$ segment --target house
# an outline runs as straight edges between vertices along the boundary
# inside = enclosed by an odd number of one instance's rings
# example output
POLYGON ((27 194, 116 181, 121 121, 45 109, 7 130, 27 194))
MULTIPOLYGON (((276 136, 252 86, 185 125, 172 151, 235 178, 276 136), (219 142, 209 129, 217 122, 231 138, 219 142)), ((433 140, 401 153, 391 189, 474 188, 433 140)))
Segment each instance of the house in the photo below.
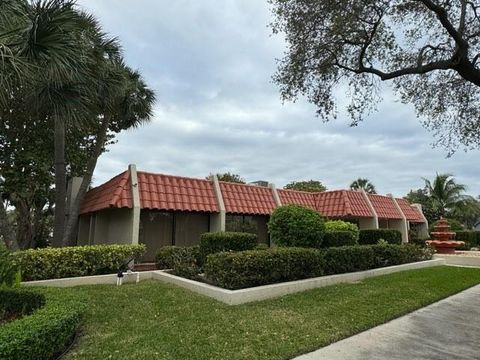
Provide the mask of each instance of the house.
POLYGON ((297 204, 311 208, 332 219, 340 219, 356 223, 362 229, 390 228, 400 230, 404 242, 408 242, 408 230, 414 230, 422 237, 428 237, 428 225, 419 205, 410 205, 406 200, 388 196, 368 194, 362 191, 338 190, 316 193, 288 190, 277 190, 273 184, 240 184, 219 181, 215 175, 207 179, 191 178, 137 171, 135 165, 130 165, 128 169, 105 183, 90 190, 86 195, 81 207, 77 240, 79 245, 105 243, 144 243, 147 247, 146 260, 152 260, 157 250, 161 247, 167 245, 189 246, 197 244, 202 233, 213 231, 244 231, 257 233, 259 242, 269 244, 267 224, 270 215, 277 206, 289 204, 297 204))

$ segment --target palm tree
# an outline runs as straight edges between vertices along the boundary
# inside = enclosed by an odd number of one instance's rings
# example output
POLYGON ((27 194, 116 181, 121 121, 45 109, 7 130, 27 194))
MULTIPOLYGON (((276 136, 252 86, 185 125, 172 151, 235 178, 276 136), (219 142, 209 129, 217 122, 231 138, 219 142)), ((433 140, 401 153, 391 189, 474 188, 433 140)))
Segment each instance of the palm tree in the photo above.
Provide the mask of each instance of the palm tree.
POLYGON ((352 190, 358 190, 362 189, 366 192, 372 194, 376 194, 376 190, 375 187, 368 179, 364 178, 358 178, 358 179, 352 182, 350 186, 351 191, 352 190))
POLYGON ((429 196, 435 209, 441 216, 445 216, 450 212, 461 205, 468 197, 463 193, 466 189, 466 186, 461 184, 457 184, 452 174, 437 174, 433 181, 423 178, 429 196))
POLYGON ((60 245, 63 236, 65 219, 66 179, 65 156, 65 136, 66 126, 80 124, 88 119, 89 93, 96 79, 93 75, 92 39, 101 35, 94 19, 76 10, 74 1, 64 0, 39 0, 33 1, 1 1, 2 20, 7 19, 0 28, 0 47, 3 55, 7 54, 9 61, 0 71, 0 83, 6 85, 6 96, 1 96, 0 100, 8 102, 9 89, 20 87, 29 89, 29 94, 23 98, 26 107, 31 108, 32 112, 46 114, 51 120, 54 128, 55 158, 55 200, 54 245, 60 245))
MULTIPOLYGON (((152 115, 152 107, 155 101, 154 92, 148 88, 138 72, 132 70, 123 63, 121 58, 117 56, 99 68, 99 83, 96 103, 100 112, 97 116, 101 119, 94 148, 77 195, 72 205, 67 223, 63 240, 63 245, 75 245, 76 232, 80 207, 82 201, 90 184, 97 161, 106 144, 108 130, 118 132, 122 130, 136 127, 150 120, 152 115)), ((110 46, 115 45, 110 41, 110 46)))

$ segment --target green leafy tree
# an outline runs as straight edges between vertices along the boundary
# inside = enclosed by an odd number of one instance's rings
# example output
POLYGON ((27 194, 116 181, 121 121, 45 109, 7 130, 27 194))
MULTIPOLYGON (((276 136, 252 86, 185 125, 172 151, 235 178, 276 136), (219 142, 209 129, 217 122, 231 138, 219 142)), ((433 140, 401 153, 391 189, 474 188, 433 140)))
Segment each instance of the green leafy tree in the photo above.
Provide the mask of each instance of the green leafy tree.
POLYGON ((480 221, 480 201, 470 196, 456 204, 450 213, 449 216, 461 222, 469 229, 474 228, 480 221))
POLYGON ((307 181, 293 181, 289 183, 284 186, 284 189, 296 190, 300 191, 313 192, 322 192, 327 190, 327 189, 320 181, 316 180, 309 180, 307 181))
POLYGON ((435 209, 427 188, 421 188, 423 189, 412 190, 404 197, 412 204, 420 204, 422 208, 422 211, 429 224, 431 224, 435 221, 439 219, 440 215, 435 209))
POLYGON ((454 209, 462 204, 468 198, 464 193, 466 189, 466 186, 462 184, 458 184, 455 179, 451 174, 437 174, 433 181, 424 178, 425 184, 428 194, 431 199, 434 210, 437 211, 440 216, 448 216, 454 209))
POLYGON ((30 119, 38 117, 48 120, 54 141, 54 201, 48 203, 54 204, 55 215, 53 245, 71 244, 74 235, 79 205, 89 183, 98 158, 112 134, 124 129, 137 126, 150 118, 154 96, 138 75, 123 64, 120 47, 116 41, 107 37, 93 17, 79 10, 72 0, 38 0, 33 2, 25 1, 5 1, 0 3, 0 52, 4 60, 0 65, 0 84, 4 85, 0 99, 4 116, 15 107, 24 109, 30 119), (75 203, 66 228, 65 223, 66 189, 67 176, 77 171, 86 178, 81 189, 81 195, 75 203), (91 140, 90 147, 81 147, 68 154, 68 135, 79 131, 84 139, 91 140), (71 166, 81 163, 78 169, 71 166))
POLYGON ((218 173, 216 174, 219 181, 231 182, 236 183, 244 184, 246 183, 245 179, 240 176, 240 175, 228 172, 224 172, 226 173, 218 173))
POLYGON ((375 187, 368 179, 364 178, 358 178, 358 179, 352 182, 350 186, 350 189, 354 190, 358 190, 362 189, 366 192, 371 194, 375 194, 377 193, 375 187))
POLYGON ((401 102, 412 104, 418 115, 427 119, 422 123, 437 136, 440 143, 452 151, 460 144, 469 147, 480 146, 479 128, 480 124, 480 31, 480 4, 476 1, 395 0, 391 1, 357 0, 338 1, 334 0, 305 1, 301 0, 270 0, 275 18, 272 25, 274 33, 285 34, 287 48, 274 79, 279 86, 283 100, 293 100, 302 95, 317 106, 317 114, 326 120, 336 115, 338 102, 334 93, 339 86, 348 86, 349 103, 346 108, 352 119, 352 124, 356 124, 376 108, 377 103, 382 99, 380 81, 390 81, 401 102))

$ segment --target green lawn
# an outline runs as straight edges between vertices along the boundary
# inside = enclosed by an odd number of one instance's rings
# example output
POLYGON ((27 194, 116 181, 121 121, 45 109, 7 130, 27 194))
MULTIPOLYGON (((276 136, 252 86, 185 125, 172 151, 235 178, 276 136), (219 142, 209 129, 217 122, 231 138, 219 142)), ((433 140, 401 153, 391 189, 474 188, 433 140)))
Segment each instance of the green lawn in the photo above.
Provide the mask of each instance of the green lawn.
POLYGON ((260 302, 236 306, 229 306, 174 286, 154 281, 146 281, 137 285, 113 286, 90 286, 71 289, 57 289, 48 291, 72 291, 84 293, 91 299, 81 338, 68 355, 67 359, 258 359, 286 359, 318 348, 387 321, 479 283, 480 279, 480 269, 452 267, 437 267, 428 269, 408 271, 370 279, 360 283, 338 285, 260 302))

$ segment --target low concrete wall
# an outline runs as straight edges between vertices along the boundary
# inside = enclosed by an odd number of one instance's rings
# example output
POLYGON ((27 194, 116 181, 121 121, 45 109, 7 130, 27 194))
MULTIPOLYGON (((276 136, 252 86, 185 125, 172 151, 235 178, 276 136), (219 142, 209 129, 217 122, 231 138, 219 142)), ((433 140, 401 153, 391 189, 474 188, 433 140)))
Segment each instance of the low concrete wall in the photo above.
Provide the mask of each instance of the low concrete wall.
POLYGON ((376 276, 383 275, 408 270, 444 265, 445 261, 440 259, 426 261, 375 269, 359 272, 334 275, 301 280, 281 283, 237 290, 229 290, 176 276, 163 271, 154 271, 151 278, 180 286, 200 294, 211 297, 217 300, 230 305, 235 305, 278 297, 285 295, 323 287, 340 283, 353 282, 376 276))
MULTIPOLYGON (((334 275, 268 285, 238 290, 229 290, 176 276, 164 271, 156 271, 134 272, 129 275, 127 273, 123 279, 123 283, 131 283, 136 281, 138 273, 140 281, 149 279, 153 279, 176 285, 190 290, 199 294, 207 296, 230 305, 235 305, 278 297, 285 295, 323 287, 340 283, 345 283, 359 281, 368 278, 408 270, 418 269, 442 265, 446 264, 444 258, 395 266, 381 268, 358 272, 334 275)), ((107 284, 115 285, 117 280, 117 274, 103 275, 69 278, 23 282, 22 285, 29 286, 72 287, 74 286, 107 284)))
MULTIPOLYGON (((85 285, 93 285, 108 284, 115 285, 117 280, 117 274, 108 274, 104 275, 100 275, 80 277, 43 280, 24 282, 20 283, 24 286, 37 286, 60 287, 69 287, 85 285)), ((138 273, 140 281, 152 278, 153 271, 146 271, 144 272, 133 272, 130 274, 125 274, 123 278, 123 283, 129 283, 136 282, 138 273)))
POLYGON ((435 254, 433 259, 443 259, 447 265, 451 265, 468 266, 480 267, 480 256, 457 255, 439 254, 435 254))

